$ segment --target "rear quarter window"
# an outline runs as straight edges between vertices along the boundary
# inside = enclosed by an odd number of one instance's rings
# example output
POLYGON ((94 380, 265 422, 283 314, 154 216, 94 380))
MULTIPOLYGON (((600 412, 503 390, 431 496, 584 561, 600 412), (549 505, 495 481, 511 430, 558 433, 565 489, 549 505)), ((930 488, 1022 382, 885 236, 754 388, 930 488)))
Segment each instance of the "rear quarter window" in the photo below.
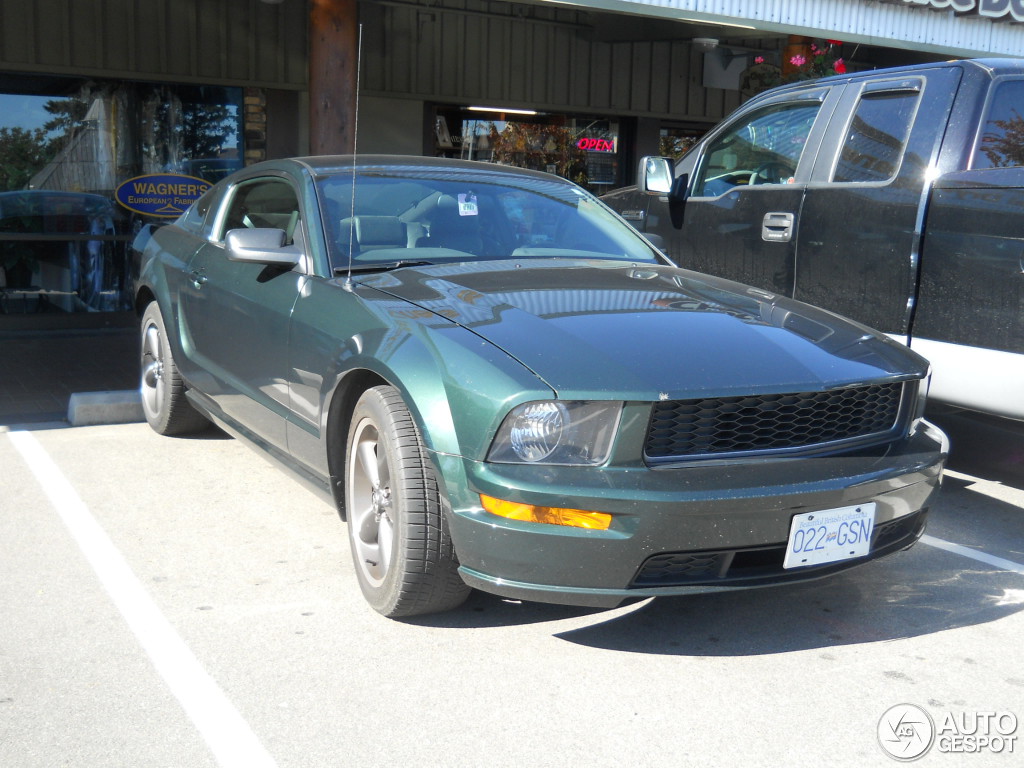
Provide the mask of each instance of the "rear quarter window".
POLYGON ((879 91, 863 93, 859 101, 841 149, 839 159, 833 175, 833 182, 855 183, 886 182, 896 177, 913 121, 920 95, 918 91, 879 91))
POLYGON ((980 138, 972 162, 972 168, 979 169, 1014 167, 1024 166, 1024 80, 1003 81, 997 85, 989 101, 988 111, 982 126, 980 138))
POLYGON ((223 187, 214 186, 191 205, 178 221, 179 226, 196 235, 208 238, 211 234, 215 210, 223 193, 223 187))

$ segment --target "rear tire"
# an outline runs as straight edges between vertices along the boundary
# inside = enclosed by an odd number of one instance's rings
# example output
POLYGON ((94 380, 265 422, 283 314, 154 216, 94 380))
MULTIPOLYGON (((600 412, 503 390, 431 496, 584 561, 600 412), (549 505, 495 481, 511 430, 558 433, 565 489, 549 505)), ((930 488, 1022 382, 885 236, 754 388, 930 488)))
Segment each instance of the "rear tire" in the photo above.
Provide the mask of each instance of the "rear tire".
POLYGON ((443 511, 437 482, 411 414, 394 387, 380 386, 366 391, 355 405, 347 442, 345 502, 350 540, 357 578, 367 602, 382 615, 395 618, 449 610, 463 603, 471 590, 457 573, 458 563, 443 511))
POLYGON ((178 435, 197 432, 209 427, 210 423, 204 416, 194 409, 185 396, 185 386, 175 365, 164 322, 158 304, 154 301, 147 306, 142 316, 141 327, 141 377, 140 390, 144 414, 148 423, 158 433, 164 435, 178 435))

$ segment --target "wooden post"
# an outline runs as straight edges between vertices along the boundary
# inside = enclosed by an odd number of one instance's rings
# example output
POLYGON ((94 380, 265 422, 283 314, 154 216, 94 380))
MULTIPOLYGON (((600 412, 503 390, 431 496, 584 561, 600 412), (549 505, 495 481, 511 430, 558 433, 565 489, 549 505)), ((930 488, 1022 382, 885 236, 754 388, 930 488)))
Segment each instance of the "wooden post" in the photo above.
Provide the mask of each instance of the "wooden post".
POLYGON ((309 52, 310 150, 312 154, 352 153, 354 147, 357 80, 358 18, 357 0, 310 0, 310 48, 309 52))
POLYGON ((812 39, 806 36, 790 35, 783 52, 781 66, 783 75, 791 74, 799 70, 799 67, 793 64, 791 60, 793 56, 801 56, 808 61, 812 58, 811 47, 812 39))

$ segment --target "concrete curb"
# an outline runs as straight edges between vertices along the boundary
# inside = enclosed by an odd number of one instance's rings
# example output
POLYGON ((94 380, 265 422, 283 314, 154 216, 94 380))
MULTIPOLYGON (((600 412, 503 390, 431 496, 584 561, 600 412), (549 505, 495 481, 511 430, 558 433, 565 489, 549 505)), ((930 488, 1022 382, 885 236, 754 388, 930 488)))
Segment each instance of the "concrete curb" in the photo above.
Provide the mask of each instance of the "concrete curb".
POLYGON ((110 391, 75 393, 71 395, 68 406, 67 421, 73 426, 85 426, 142 422, 144 417, 139 390, 123 390, 121 391, 110 391))

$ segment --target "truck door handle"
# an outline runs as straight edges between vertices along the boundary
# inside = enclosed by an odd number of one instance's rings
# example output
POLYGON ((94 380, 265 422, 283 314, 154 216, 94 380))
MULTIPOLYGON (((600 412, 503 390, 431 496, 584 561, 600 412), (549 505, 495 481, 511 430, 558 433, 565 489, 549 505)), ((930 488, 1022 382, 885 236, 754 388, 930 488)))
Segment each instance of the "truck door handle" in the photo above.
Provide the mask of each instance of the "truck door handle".
POLYGON ((199 289, 208 281, 208 277, 200 271, 192 271, 190 274, 190 279, 195 288, 199 289))
POLYGON ((762 225, 762 240, 769 242, 790 242, 793 234, 793 228, 795 217, 793 213, 779 212, 770 212, 765 214, 762 225))

